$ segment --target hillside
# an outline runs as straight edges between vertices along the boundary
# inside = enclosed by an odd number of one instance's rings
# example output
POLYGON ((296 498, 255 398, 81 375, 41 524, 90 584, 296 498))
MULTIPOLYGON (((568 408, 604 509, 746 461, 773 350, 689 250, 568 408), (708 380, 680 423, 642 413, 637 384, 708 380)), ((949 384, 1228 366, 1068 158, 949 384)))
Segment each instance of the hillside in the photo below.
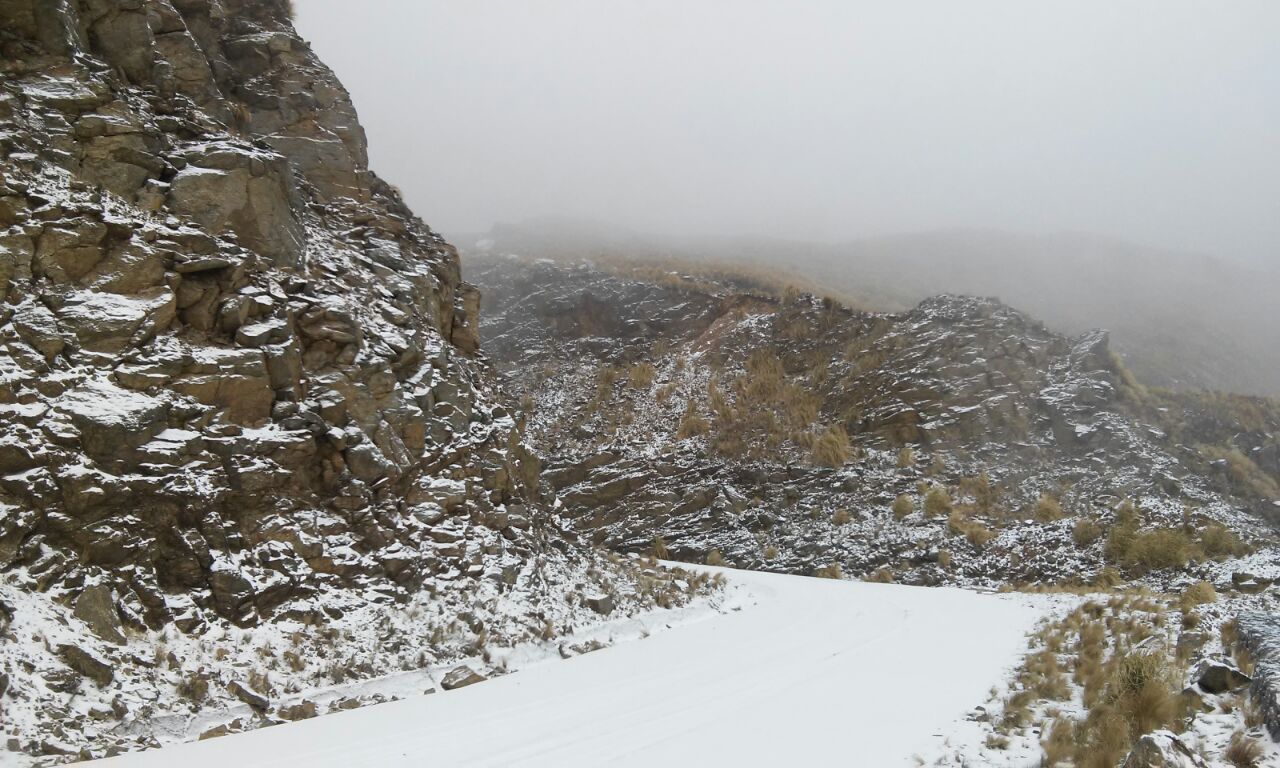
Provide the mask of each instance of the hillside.
POLYGON ((488 234, 461 238, 468 251, 521 254, 538 257, 727 266, 771 272, 800 286, 815 286, 849 304, 882 311, 905 311, 931 296, 947 293, 995 297, 1072 335, 1103 327, 1111 332, 1116 351, 1140 379, 1154 386, 1280 396, 1280 337, 1270 331, 1269 308, 1280 289, 1280 271, 1237 264, 1197 254, 1160 250, 1087 234, 1027 235, 985 230, 952 230, 899 235, 828 244, 758 238, 650 236, 576 221, 545 220, 495 226, 488 234))
POLYGON ((623 261, 601 269, 584 264, 501 256, 469 261, 469 275, 484 292, 481 337, 506 374, 505 385, 528 412, 528 437, 546 459, 546 478, 577 532, 609 547, 633 551, 659 550, 683 559, 794 573, 840 574, 915 584, 1083 583, 1127 578, 1158 585, 1216 573, 1216 561, 1276 543, 1279 407, 1269 400, 1174 393, 1145 387, 1124 367, 1101 331, 1068 338, 993 299, 940 295, 902 313, 865 313, 794 291, 784 296, 677 272, 660 275, 646 262, 630 273, 623 261))

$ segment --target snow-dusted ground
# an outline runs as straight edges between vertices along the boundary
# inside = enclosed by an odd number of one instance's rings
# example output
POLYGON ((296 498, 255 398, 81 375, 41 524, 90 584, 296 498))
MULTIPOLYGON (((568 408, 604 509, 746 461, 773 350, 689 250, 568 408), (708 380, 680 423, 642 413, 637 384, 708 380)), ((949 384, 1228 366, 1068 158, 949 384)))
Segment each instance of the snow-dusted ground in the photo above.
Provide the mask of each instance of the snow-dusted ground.
POLYGON ((684 764, 797 765, 838 763, 883 766, 915 764, 915 757, 987 698, 989 689, 1003 679, 1027 647, 1026 635, 1043 613, 1043 601, 1024 595, 999 595, 725 570, 733 590, 721 613, 705 612, 680 627, 563 661, 552 660, 523 667, 519 672, 457 690, 348 711, 246 733, 116 758, 103 765, 133 767, 182 765, 186 768, 262 765, 295 766, 547 765, 552 766, 648 765, 659 758, 684 764))

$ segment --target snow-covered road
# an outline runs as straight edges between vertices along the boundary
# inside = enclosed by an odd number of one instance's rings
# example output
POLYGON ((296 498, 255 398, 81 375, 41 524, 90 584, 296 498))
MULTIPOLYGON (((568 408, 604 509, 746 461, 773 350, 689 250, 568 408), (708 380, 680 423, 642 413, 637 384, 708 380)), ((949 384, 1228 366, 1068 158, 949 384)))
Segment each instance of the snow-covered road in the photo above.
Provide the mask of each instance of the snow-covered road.
POLYGON ((353 710, 237 735, 125 756, 103 763, 122 767, 243 768, 247 766, 503 766, 696 765, 777 766, 842 764, 874 767, 906 765, 985 697, 1026 648, 1025 636, 1042 612, 1024 597, 725 571, 749 595, 741 609, 568 660, 552 660, 472 687, 353 710))

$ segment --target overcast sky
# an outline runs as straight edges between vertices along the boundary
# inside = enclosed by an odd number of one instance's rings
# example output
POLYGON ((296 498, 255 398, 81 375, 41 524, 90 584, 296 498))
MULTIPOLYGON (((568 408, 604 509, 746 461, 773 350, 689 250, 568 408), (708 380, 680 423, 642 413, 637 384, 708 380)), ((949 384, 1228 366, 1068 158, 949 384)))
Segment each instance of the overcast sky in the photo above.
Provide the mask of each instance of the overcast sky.
POLYGON ((402 189, 418 214, 444 234, 484 231, 493 223, 548 215, 593 218, 652 232, 679 234, 760 234, 821 241, 947 227, 991 227, 1033 232, 1089 231, 1156 245, 1266 261, 1280 260, 1280 2, 941 0, 506 0, 295 0, 298 27, 348 86, 369 136, 372 168, 402 189))

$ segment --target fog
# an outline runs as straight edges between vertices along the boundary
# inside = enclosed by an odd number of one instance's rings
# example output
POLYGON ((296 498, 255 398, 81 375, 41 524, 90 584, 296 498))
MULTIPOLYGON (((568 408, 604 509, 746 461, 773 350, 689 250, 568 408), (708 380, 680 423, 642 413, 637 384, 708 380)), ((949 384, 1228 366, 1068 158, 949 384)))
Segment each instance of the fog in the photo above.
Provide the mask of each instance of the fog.
POLYGON ((493 223, 551 215, 593 219, 665 234, 755 234, 823 241, 952 227, 982 227, 1026 232, 1089 231, 1157 246, 1264 262, 1280 242, 1280 4, 1267 0, 1221 4, 1175 0, 1028 3, 1017 0, 902 2, 711 0, 450 0, 295 0, 298 27, 349 87, 369 135, 373 168, 401 188, 420 215, 444 234, 484 231, 493 223))

